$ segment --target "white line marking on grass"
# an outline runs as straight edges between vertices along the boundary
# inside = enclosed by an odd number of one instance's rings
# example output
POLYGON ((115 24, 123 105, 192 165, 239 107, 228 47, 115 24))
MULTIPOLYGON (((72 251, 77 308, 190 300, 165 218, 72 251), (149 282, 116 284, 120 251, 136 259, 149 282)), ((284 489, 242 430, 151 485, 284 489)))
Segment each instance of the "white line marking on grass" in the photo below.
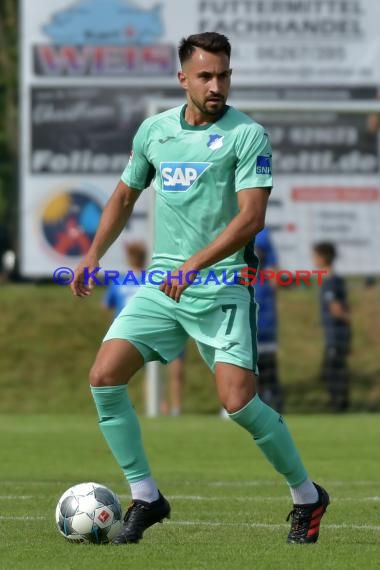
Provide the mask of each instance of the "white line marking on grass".
MULTIPOLYGON (((289 502, 289 497, 287 494, 283 496, 271 497, 264 497, 255 495, 245 496, 236 496, 228 498, 234 501, 249 502, 266 502, 270 503, 275 502, 289 502)), ((222 496, 213 496, 191 495, 166 495, 167 499, 174 500, 214 502, 221 502, 226 500, 226 497, 222 496)), ((340 497, 332 496, 334 503, 339 502, 375 502, 380 501, 380 497, 376 496, 372 497, 340 497)), ((130 500, 132 496, 128 495, 118 494, 119 498, 130 500)))
MULTIPOLYGON (((173 500, 206 501, 219 501, 221 502, 226 500, 226 497, 222 496, 211 496, 189 495, 169 495, 168 498, 173 500)), ((279 497, 271 497, 249 496, 236 496, 234 497, 230 497, 231 500, 236 501, 240 501, 247 502, 245 501, 260 502, 288 501, 289 501, 289 496, 279 497)))
MULTIPOLYGON (((214 521, 170 521, 168 524, 176 526, 195 526, 226 527, 236 527, 259 528, 264 528, 273 530, 281 528, 288 528, 289 524, 255 523, 220 522, 214 521)), ((348 530, 367 530, 380 531, 380 525, 371 525, 365 524, 361 525, 351 524, 322 524, 322 528, 337 530, 345 529, 348 530)))
MULTIPOLYGON (((284 523, 257 523, 210 521, 170 521, 166 523, 172 526, 198 526, 221 527, 233 527, 256 528, 263 528, 273 530, 285 528, 289 528, 289 525, 284 523)), ((371 525, 365 524, 361 525, 355 524, 322 524, 323 528, 334 530, 367 530, 380 531, 380 525, 371 525)), ((41 516, 0 516, 0 520, 9 521, 35 521, 46 520, 51 517, 41 516)))
MULTIPOLYGON (((243 502, 288 502, 289 498, 286 493, 284 496, 266 497, 255 495, 237 496, 231 497, 231 500, 243 502)), ((167 498, 171 500, 196 501, 212 502, 225 501, 226 497, 222 496, 184 495, 167 495, 167 498)), ((380 502, 380 496, 366 497, 340 497, 334 496, 333 498, 334 502, 380 502)), ((0 500, 24 500, 43 499, 47 497, 40 495, 0 495, 0 500)), ((123 500, 131 500, 131 496, 128 494, 118 494, 119 498, 123 500)))
POLYGON ((288 527, 288 525, 282 523, 278 524, 262 523, 243 523, 229 522, 207 521, 170 521, 166 524, 177 526, 197 526, 224 527, 235 527, 258 528, 268 528, 274 530, 280 528, 288 527))
POLYGON ((34 496, 32 495, 0 495, 0 501, 11 501, 14 499, 16 499, 20 501, 25 501, 29 499, 34 499, 34 496))
POLYGON ((36 521, 45 520, 48 518, 44 516, 4 516, 0 515, 0 520, 9 521, 36 521))
MULTIPOLYGON (((276 486, 280 487, 284 485, 281 481, 255 480, 236 481, 228 480, 227 481, 220 480, 216 481, 206 481, 202 483, 204 486, 211 487, 246 487, 269 486, 276 486)), ((1 484, 12 486, 12 491, 17 486, 25 485, 29 486, 33 485, 40 486, 68 486, 76 484, 67 480, 46 481, 12 480, 1 480, 1 484)), ((324 480, 320 481, 327 486, 379 486, 379 480, 356 480, 352 481, 346 480, 324 480)), ((199 484, 193 480, 186 480, 182 481, 178 481, 178 485, 195 486, 199 484)), ((111 487, 119 484, 119 482, 115 480, 107 482, 111 487)), ((176 480, 171 483, 177 485, 176 480)))
MULTIPOLYGON (((249 481, 215 481, 206 483, 207 486, 216 487, 229 487, 252 486, 256 487, 257 486, 279 486, 280 484, 274 481, 251 480, 249 481)), ((191 484, 191 482, 188 483, 191 484)))
POLYGON ((360 502, 375 502, 380 501, 380 497, 379 496, 376 496, 372 497, 364 497, 360 498, 352 497, 340 497, 342 498, 337 497, 333 497, 334 502, 337 501, 346 501, 351 502, 349 501, 360 502))
MULTIPOLYGON (((227 498, 224 496, 212 496, 190 495, 164 495, 170 500, 202 501, 217 502, 224 502, 227 498)), ((245 502, 249 501, 256 502, 260 502, 289 501, 289 497, 287 495, 282 497, 265 497, 257 496, 251 495, 253 496, 238 496, 230 497, 231 500, 245 502)), ((130 495, 118 494, 119 498, 123 499, 131 499, 130 495)))
POLYGON ((14 486, 21 485, 29 485, 27 486, 34 485, 42 485, 46 486, 51 485, 57 486, 55 485, 62 485, 71 484, 67 481, 56 480, 52 481, 46 481, 26 480, 1 480, 1 484, 4 485, 10 485, 14 486))
MULTIPOLYGON (((270 486, 280 486, 281 483, 274 481, 252 480, 247 481, 215 481, 204 483, 205 485, 213 487, 245 487, 270 486)), ((324 480, 323 483, 327 486, 373 486, 371 485, 379 486, 379 480, 374 481, 362 480, 350 481, 346 481, 338 480, 332 481, 324 480)), ((186 481, 185 484, 194 484, 194 482, 186 481)))

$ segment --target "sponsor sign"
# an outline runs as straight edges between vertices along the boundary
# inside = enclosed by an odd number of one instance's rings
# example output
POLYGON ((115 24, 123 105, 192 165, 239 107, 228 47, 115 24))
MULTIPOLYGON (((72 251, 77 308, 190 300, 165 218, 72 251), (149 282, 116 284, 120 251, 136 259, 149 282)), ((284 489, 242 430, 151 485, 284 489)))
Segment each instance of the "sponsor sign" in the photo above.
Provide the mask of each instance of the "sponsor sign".
POLYGON ((378 33, 378 23, 380 19, 380 3, 376 0, 248 0, 198 0, 198 31, 214 30, 226 34, 231 40, 233 47, 234 82, 258 85, 292 85, 304 87, 308 85, 332 86, 355 85, 378 85, 380 77, 380 37, 378 33))
MULTIPOLYGON (((20 184, 21 271, 24 275, 48 276, 57 265, 74 265, 81 256, 71 252, 83 250, 91 236, 98 205, 104 206, 128 159, 134 133, 149 108, 148 98, 183 95, 177 84, 177 44, 183 36, 207 30, 227 33, 232 44, 233 87, 250 101, 277 101, 280 108, 283 101, 341 101, 377 99, 380 82, 380 3, 376 0, 242 0, 106 0, 21 0, 21 83, 20 184), (85 210, 75 218, 79 228, 69 221, 71 208, 85 210), (45 212, 51 202, 55 203, 50 221, 45 212), (71 247, 70 235, 83 236, 71 247), (60 223, 54 227, 54 207, 60 223), (70 207, 57 213, 68 202, 70 207), (67 238, 58 237, 61 230, 67 238)), ((273 145, 275 186, 270 203, 270 222, 282 236, 278 241, 286 263, 304 247, 300 262, 308 256, 311 241, 315 236, 317 204, 292 192, 304 188, 377 188, 379 171, 377 132, 370 127, 370 117, 351 113, 301 113, 292 115, 271 113, 262 118, 256 113, 255 118, 269 129, 273 145), (293 213, 302 207, 302 223, 293 213)), ((137 203, 135 216, 108 258, 114 268, 126 269, 122 240, 146 238, 150 231, 148 224, 149 194, 145 192, 137 203)), ((168 164, 162 174, 165 191, 185 192, 204 174, 192 164, 179 169, 168 164)), ((364 223, 365 211, 377 212, 377 202, 346 202, 358 217, 357 223, 364 223)), ((223 146, 223 139, 211 132, 208 147, 216 151, 223 146)), ((265 173, 270 166, 263 156, 253 168, 265 173)), ((358 252, 363 272, 373 268, 365 255, 358 252)), ((370 231, 367 239, 374 243, 377 230, 370 231)))
POLYGON ((140 91, 126 93, 122 87, 43 87, 33 88, 31 94, 31 149, 30 172, 36 174, 80 174, 85 175, 91 173, 120 175, 126 165, 131 150, 134 133, 145 116, 144 93, 140 91))
POLYGON ((269 134, 273 148, 273 160, 276 175, 281 174, 301 174, 308 175, 315 174, 325 177, 338 174, 345 175, 356 175, 375 174, 379 172, 380 165, 379 161, 378 126, 373 123, 373 115, 369 113, 350 113, 326 111, 303 111, 291 112, 272 111, 270 112, 253 112, 249 113, 260 123, 264 124, 269 134))
POLYGON ((183 3, 176 0, 110 0, 49 0, 23 0, 24 21, 27 21, 23 39, 28 45, 28 59, 25 63, 27 73, 33 77, 70 79, 75 78, 155 78, 160 84, 175 85, 176 47, 182 36, 204 31, 217 31, 228 35, 233 45, 232 63, 234 70, 233 80, 235 86, 292 86, 305 89, 309 86, 354 87, 377 87, 380 83, 380 38, 377 25, 380 20, 380 3, 376 0, 216 0, 189 0, 183 3))
POLYGON ((42 26, 42 31, 50 43, 39 43, 33 46, 34 71, 36 75, 51 77, 79 77, 84 76, 121 77, 126 74, 140 76, 172 75, 175 68, 175 53, 173 44, 164 44, 160 41, 165 32, 161 5, 156 5, 151 8, 145 8, 126 0, 91 0, 86 2, 79 1, 51 10, 42 26))
POLYGON ((163 184, 163 190, 167 192, 185 192, 189 190, 211 165, 211 163, 204 163, 190 162, 186 163, 170 162, 162 162, 160 165, 163 184))

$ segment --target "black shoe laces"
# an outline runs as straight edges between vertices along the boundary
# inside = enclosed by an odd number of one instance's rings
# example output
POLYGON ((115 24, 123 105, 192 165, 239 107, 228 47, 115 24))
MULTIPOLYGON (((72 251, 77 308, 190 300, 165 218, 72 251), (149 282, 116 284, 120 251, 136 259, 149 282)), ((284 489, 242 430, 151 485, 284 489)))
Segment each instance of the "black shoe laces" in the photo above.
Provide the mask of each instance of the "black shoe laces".
POLYGON ((286 521, 288 522, 290 518, 292 518, 290 534, 295 537, 302 537, 308 530, 312 511, 303 507, 294 507, 292 511, 288 515, 286 521))
POLYGON ((143 532, 145 528, 144 513, 147 509, 147 507, 141 503, 133 502, 128 509, 124 517, 124 535, 127 536, 132 535, 137 538, 143 532))

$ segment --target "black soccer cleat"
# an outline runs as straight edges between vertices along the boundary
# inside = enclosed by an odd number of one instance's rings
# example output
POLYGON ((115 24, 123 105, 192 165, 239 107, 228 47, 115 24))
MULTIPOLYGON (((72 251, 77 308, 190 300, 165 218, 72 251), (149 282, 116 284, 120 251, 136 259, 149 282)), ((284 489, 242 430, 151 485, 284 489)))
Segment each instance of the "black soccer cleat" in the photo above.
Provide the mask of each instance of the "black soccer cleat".
POLYGON ((330 502, 329 496, 325 489, 314 483, 319 495, 318 501, 316 503, 301 505, 294 505, 286 520, 288 521, 291 517, 291 528, 287 540, 288 543, 295 544, 312 544, 317 542, 319 535, 319 531, 321 519, 324 514, 325 513, 330 502))
POLYGON ((117 536, 113 539, 112 544, 117 545, 121 545, 129 543, 137 543, 142 539, 144 531, 155 523, 162 522, 166 518, 170 518, 170 513, 171 509, 169 503, 159 491, 159 498, 155 501, 150 503, 142 500, 134 500, 128 509, 124 517, 124 521, 123 526, 117 536))

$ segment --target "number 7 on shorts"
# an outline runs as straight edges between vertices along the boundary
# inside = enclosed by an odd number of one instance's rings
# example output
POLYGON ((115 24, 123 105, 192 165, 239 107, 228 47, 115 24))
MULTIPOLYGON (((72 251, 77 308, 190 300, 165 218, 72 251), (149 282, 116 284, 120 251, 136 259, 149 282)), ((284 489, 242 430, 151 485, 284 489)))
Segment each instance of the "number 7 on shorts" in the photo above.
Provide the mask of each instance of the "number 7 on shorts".
POLYGON ((230 314, 226 330, 225 335, 229 335, 231 333, 233 326, 234 320, 236 315, 237 305, 235 304, 225 304, 227 305, 222 305, 222 311, 227 314, 227 311, 231 311, 230 314))

